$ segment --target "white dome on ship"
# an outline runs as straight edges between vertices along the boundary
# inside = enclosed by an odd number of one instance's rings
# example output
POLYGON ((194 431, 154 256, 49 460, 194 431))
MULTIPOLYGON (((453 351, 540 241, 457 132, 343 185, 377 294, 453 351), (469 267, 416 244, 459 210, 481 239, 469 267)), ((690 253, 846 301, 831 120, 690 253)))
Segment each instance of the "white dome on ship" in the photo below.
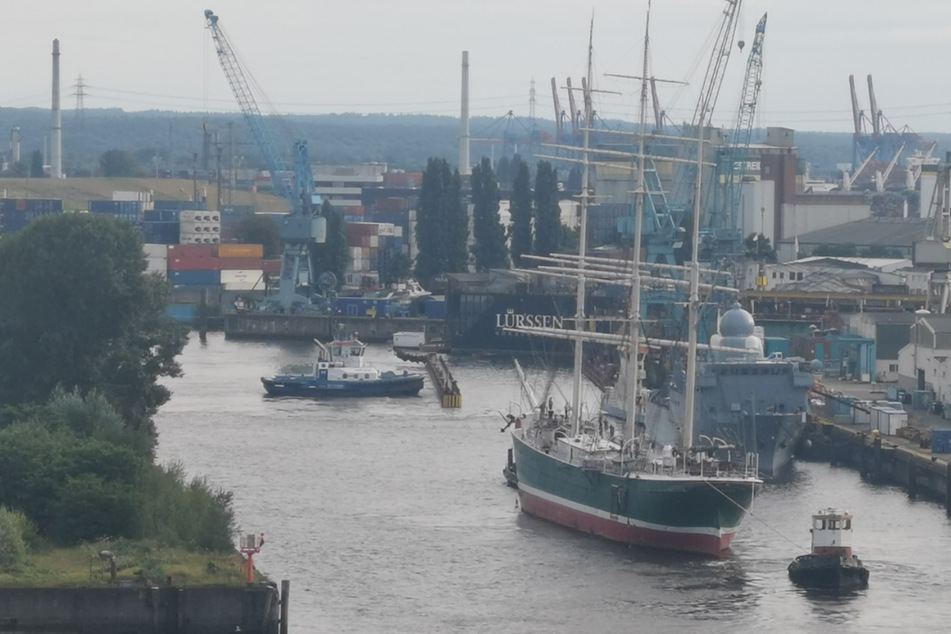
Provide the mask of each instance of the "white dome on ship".
POLYGON ((751 314, 742 308, 739 303, 734 303, 733 307, 721 316, 718 329, 721 336, 726 337, 747 337, 754 334, 755 323, 751 314))

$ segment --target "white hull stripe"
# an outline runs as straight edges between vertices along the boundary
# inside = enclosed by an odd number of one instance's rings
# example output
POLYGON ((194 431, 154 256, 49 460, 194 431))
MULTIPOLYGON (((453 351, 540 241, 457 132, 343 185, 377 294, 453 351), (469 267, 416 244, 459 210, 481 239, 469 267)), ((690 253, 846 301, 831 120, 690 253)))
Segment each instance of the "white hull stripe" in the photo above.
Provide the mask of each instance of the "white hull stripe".
POLYGON ((600 519, 640 528, 674 533, 704 535, 719 538, 723 536, 735 533, 736 529, 721 529, 697 527, 668 526, 641 521, 622 515, 613 515, 600 509, 581 504, 535 488, 519 481, 519 491, 523 491, 536 497, 572 510, 581 513, 596 517, 600 519))

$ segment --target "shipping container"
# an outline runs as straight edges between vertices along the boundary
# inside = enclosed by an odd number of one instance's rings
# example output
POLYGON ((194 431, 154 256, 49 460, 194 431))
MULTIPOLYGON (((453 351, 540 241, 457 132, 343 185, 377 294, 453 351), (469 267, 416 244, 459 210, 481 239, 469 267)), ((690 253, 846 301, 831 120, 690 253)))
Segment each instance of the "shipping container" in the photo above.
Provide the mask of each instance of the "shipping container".
POLYGON ((169 279, 174 285, 197 286, 220 286, 220 272, 216 270, 171 270, 171 266, 172 262, 170 261, 169 279))
POLYGON ((171 271, 219 271, 219 260, 215 258, 177 256, 169 254, 168 263, 168 269, 171 271))
POLYGON ((221 219, 221 215, 218 211, 198 210, 189 209, 179 211, 179 219, 183 222, 209 222, 220 223, 221 219))
MULTIPOLYGON (((261 258, 247 257, 218 257, 219 269, 223 271, 228 270, 263 270, 263 261, 261 258)), ((220 245, 219 249, 223 246, 228 245, 220 245)))
POLYGON ((173 245, 178 243, 180 236, 180 228, 178 222, 166 222, 162 221, 156 222, 143 221, 140 225, 145 242, 155 244, 173 245))
POLYGON ((179 243, 186 245, 215 245, 220 243, 220 238, 218 235, 206 234, 191 234, 179 237, 179 243))
POLYGON ((438 319, 442 320, 446 319, 447 309, 446 301, 442 300, 429 300, 424 302, 425 316, 429 319, 438 319))
POLYGON ((10 211, 23 212, 27 211, 36 212, 43 214, 63 212, 63 204, 61 199, 34 199, 12 198, 2 198, 0 201, 0 212, 10 211))
POLYGON ((146 257, 151 258, 156 258, 167 259, 168 255, 168 245, 159 243, 157 244, 147 243, 143 245, 143 251, 146 257))
MULTIPOLYGON (((254 258, 261 259, 264 255, 263 245, 259 244, 221 244, 218 248, 218 258, 254 258)), ((251 268, 261 268, 259 267, 248 267, 251 268)))
POLYGON ((197 306, 194 304, 173 304, 168 306, 167 313, 177 321, 181 323, 190 324, 193 322, 197 313, 197 306))
POLYGON ((223 290, 235 291, 261 289, 263 290, 265 286, 264 271, 259 269, 257 270, 225 270, 220 273, 220 282, 223 290))
POLYGON ((266 273, 272 275, 279 275, 281 271, 282 260, 278 259, 272 259, 270 260, 262 260, 262 270, 266 273))
POLYGON ((932 433, 932 453, 951 453, 951 429, 934 429, 932 433))
POLYGON ((176 257, 203 258, 212 258, 216 257, 215 248, 209 245, 169 245, 168 252, 169 259, 176 257))
POLYGON ((155 211, 165 211, 177 213, 178 212, 185 209, 204 209, 205 203, 200 201, 172 200, 154 200, 153 203, 155 211))

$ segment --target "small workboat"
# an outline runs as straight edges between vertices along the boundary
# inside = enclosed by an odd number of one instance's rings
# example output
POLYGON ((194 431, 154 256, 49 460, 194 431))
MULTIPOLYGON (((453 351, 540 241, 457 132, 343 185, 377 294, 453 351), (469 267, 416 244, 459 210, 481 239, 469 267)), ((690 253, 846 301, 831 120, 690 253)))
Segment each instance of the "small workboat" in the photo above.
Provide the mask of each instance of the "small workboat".
POLYGON ((424 385, 424 376, 418 373, 381 371, 364 363, 365 344, 355 334, 345 339, 337 339, 328 347, 314 339, 320 351, 312 373, 278 375, 260 378, 268 395, 318 398, 331 397, 416 396, 424 385))
POLYGON ((836 591, 862 589, 868 586, 869 572, 852 552, 852 514, 829 507, 813 515, 812 538, 812 553, 797 557, 788 567, 788 573, 791 580, 797 585, 805 588, 836 591))

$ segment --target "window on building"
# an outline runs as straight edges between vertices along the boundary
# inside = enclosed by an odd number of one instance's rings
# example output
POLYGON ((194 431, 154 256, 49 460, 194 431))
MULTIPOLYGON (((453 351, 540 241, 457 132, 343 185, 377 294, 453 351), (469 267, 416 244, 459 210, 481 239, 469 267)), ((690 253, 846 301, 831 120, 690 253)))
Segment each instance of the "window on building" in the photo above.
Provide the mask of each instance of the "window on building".
POLYGON ((784 272, 780 272, 779 275, 779 277, 781 280, 784 279, 784 272))
POLYGON ((897 372, 898 370, 898 365, 896 364, 889 364, 888 369, 889 372, 897 372))
POLYGON ((773 271, 772 274, 772 279, 776 279, 777 275, 775 271, 773 271))

